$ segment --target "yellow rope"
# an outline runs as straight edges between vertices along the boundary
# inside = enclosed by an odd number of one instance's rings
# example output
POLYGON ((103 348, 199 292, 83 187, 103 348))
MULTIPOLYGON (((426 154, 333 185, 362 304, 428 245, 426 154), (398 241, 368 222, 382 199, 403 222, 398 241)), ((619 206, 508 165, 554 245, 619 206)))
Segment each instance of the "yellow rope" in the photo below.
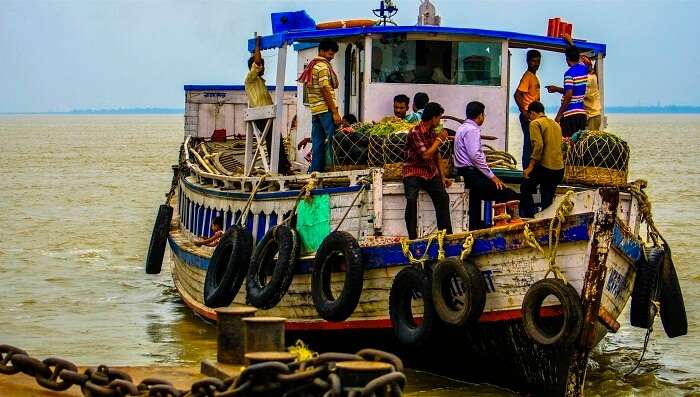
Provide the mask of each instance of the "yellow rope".
POLYGON ((572 211, 574 204, 571 198, 574 193, 572 190, 567 191, 557 209, 555 215, 550 222, 548 237, 548 249, 546 252, 539 243, 536 237, 526 224, 524 230, 524 235, 526 243, 531 247, 539 251, 548 261, 549 269, 543 278, 546 278, 551 272, 557 278, 567 283, 567 279, 559 267, 556 263, 556 259, 562 225, 567 215, 572 211))
POLYGON ((659 246, 659 239, 665 242, 665 240, 656 226, 652 216, 652 206, 651 202, 643 188, 647 186, 647 182, 643 180, 638 180, 629 184, 628 187, 630 194, 637 200, 642 219, 648 225, 648 233, 653 242, 654 246, 659 246))
POLYGON ((466 236, 462 249, 463 248, 461 253, 460 258, 463 262, 471 253, 475 242, 474 236, 470 233, 466 236))
POLYGON ((423 267, 424 262, 428 260, 427 256, 430 247, 433 241, 437 239, 438 245, 438 260, 442 260, 445 258, 444 243, 444 238, 446 235, 446 230, 442 230, 431 234, 427 237, 427 241, 425 250, 420 258, 415 258, 409 248, 409 240, 406 238, 402 238, 400 242, 403 254, 411 264, 419 264, 423 267))
POLYGON ((297 340, 295 344, 287 348, 288 352, 293 355, 296 362, 300 362, 307 361, 314 358, 318 356, 318 353, 311 350, 309 348, 303 341, 297 340))

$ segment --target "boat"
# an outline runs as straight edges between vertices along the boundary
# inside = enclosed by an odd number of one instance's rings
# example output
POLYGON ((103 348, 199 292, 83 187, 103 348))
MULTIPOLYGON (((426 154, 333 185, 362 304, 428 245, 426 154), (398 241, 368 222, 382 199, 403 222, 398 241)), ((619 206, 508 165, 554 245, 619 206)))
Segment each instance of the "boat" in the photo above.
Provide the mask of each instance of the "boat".
MULTIPOLYGON (((563 52, 567 45, 561 38, 503 31, 423 25, 414 26, 318 24, 304 11, 272 13, 272 34, 260 38, 261 49, 277 51, 277 67, 272 106, 249 109, 242 85, 185 85, 184 139, 170 192, 157 221, 149 257, 150 274, 160 271, 161 250, 168 240, 171 276, 182 301, 200 316, 216 322, 216 307, 255 305, 260 315, 285 317, 287 338, 303 340, 316 350, 351 351, 370 346, 393 351, 413 367, 472 381, 490 383, 540 395, 582 395, 589 352, 609 333, 617 333, 624 308, 637 288, 639 269, 654 265, 657 271, 643 280, 657 280, 660 266, 671 266, 670 255, 651 255, 641 225, 652 222, 643 183, 626 183, 604 186, 570 183, 559 186, 554 203, 529 220, 509 220, 495 213, 493 203, 483 202, 483 216, 489 227, 476 231, 468 231, 467 203, 469 192, 460 180, 448 188, 453 234, 436 230, 434 208, 423 192, 419 200, 418 239, 408 241, 404 218, 405 201, 402 184, 387 166, 341 166, 308 175, 303 151, 294 149, 302 138, 310 136, 311 114, 303 102, 302 85, 284 86, 289 46, 296 53, 298 74, 315 55, 318 41, 333 37, 341 47, 332 63, 339 79, 338 104, 343 114, 355 113, 361 121, 379 120, 393 111, 387 99, 399 93, 427 92, 451 115, 461 115, 470 98, 485 102, 489 114, 483 131, 496 139, 491 143, 496 151, 508 151, 510 48, 563 52), (310 251, 301 242, 300 205, 326 200, 312 226, 321 226, 323 241, 310 251), (447 59, 448 82, 432 80, 425 59, 418 57, 416 48, 434 51, 434 58, 447 59), (212 235, 211 224, 219 216, 225 232, 217 248, 194 244, 212 235), (280 174, 278 149, 286 144, 291 162, 303 171, 290 175, 280 174), (261 135, 273 133, 268 154, 261 135), (271 121, 262 131, 255 126, 258 120, 271 121)), ((578 40, 575 44, 596 62, 601 95, 603 99, 606 45, 578 40)), ((647 326, 659 293, 647 288, 638 300, 647 326)), ((516 188, 522 179, 521 170, 493 168, 496 176, 516 188)), ((252 53, 257 41, 250 39, 247 46, 252 53)), ((421 14, 419 21, 437 19, 421 14)))

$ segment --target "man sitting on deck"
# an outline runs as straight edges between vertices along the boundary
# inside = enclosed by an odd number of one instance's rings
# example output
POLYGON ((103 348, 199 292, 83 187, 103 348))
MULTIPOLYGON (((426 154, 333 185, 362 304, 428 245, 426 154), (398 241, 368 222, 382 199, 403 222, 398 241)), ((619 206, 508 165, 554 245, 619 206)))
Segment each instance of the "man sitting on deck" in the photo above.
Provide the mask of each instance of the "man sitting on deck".
POLYGON ((412 241, 418 237, 417 226, 417 202, 420 189, 426 190, 432 201, 435 209, 438 230, 446 230, 448 234, 452 234, 449 203, 449 196, 445 189, 451 185, 451 181, 446 178, 440 166, 439 147, 448 138, 445 129, 436 135, 435 129, 440 123, 444 110, 438 103, 431 103, 426 104, 422 114, 421 122, 411 129, 407 138, 405 153, 406 160, 403 167, 403 181, 406 200, 405 220, 409 237, 412 241))
MULTIPOLYGON (((249 71, 245 78, 244 85, 249 107, 254 108, 272 105, 273 101, 263 78, 265 68, 260 49, 260 36, 256 36, 256 46, 253 56, 249 58, 248 63, 249 71)), ((280 139, 279 158, 279 173, 285 175, 291 171, 291 164, 282 144, 282 139, 280 139)), ((274 124, 271 123, 270 128, 265 138, 266 150, 269 155, 271 151, 272 137, 275 132, 274 128, 274 124)), ((255 124, 257 128, 261 133, 264 131, 267 120, 255 120, 255 124)))
POLYGON ((487 163, 481 144, 481 126, 485 120, 485 105, 480 102, 469 102, 466 108, 466 115, 467 119, 458 129, 455 136, 454 151, 454 164, 459 175, 463 177, 465 185, 469 190, 469 207, 468 211, 469 225, 469 230, 483 229, 485 224, 481 217, 481 206, 482 200, 492 200, 498 202, 504 202, 519 199, 519 194, 507 187, 491 170, 487 163))

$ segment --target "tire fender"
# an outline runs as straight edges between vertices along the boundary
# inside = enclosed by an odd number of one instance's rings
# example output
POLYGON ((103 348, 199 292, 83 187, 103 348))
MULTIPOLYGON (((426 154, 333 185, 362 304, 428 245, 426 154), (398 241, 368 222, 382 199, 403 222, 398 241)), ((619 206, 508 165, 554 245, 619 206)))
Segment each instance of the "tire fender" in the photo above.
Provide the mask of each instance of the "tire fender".
POLYGON ((252 250, 253 240, 252 234, 245 228, 239 225, 233 225, 222 236, 209 261, 204 286, 204 299, 205 305, 211 308, 229 306, 239 291, 247 273, 252 250))

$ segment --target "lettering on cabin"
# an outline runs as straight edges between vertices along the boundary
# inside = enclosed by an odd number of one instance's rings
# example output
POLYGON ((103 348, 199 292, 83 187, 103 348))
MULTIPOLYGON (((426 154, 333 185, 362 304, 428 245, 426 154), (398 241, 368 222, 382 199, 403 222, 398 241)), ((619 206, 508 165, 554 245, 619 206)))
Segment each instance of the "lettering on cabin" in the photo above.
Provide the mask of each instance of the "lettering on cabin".
POLYGON ((626 278, 621 274, 614 269, 611 269, 606 288, 613 296, 618 297, 625 288, 626 286, 626 278))
POLYGON ((207 98, 226 97, 226 93, 220 92, 208 92, 203 94, 203 96, 207 98))
POLYGON ((485 284, 487 288, 487 293, 496 291, 493 281, 493 273, 491 270, 487 270, 481 272, 485 282, 485 284))

